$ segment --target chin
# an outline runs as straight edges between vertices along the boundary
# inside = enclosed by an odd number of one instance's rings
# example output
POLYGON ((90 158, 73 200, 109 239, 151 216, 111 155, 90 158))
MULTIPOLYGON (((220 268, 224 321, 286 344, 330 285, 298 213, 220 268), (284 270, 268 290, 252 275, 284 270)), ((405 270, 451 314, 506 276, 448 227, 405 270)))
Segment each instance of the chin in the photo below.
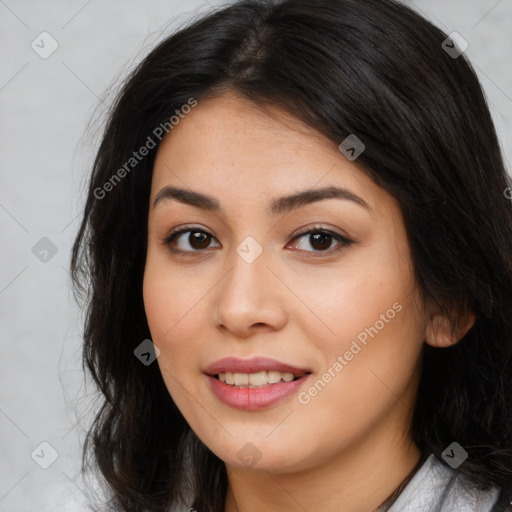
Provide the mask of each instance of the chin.
POLYGON ((264 471, 275 473, 283 473, 294 472, 308 469, 311 465, 310 460, 294 457, 290 457, 290 453, 297 452, 295 445, 284 445, 281 441, 277 439, 273 442, 263 437, 251 436, 246 434, 243 440, 238 439, 229 443, 229 446, 216 447, 212 446, 211 450, 230 467, 241 470, 264 471))

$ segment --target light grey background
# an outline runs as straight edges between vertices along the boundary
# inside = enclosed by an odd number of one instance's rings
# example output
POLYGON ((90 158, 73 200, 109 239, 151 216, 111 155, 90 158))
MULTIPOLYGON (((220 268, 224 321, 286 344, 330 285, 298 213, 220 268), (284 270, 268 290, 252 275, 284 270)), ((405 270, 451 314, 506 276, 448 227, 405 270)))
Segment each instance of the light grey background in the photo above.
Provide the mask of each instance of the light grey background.
MULTIPOLYGON (((112 96, 106 90, 117 81, 165 34, 220 2, 154 0, 150 1, 90 0, 56 1, 0 0, 0 223, 1 241, 0 262, 0 336, 1 344, 0 375, 0 512, 45 510, 74 511, 86 510, 85 486, 80 476, 80 444, 87 419, 76 425, 93 390, 84 388, 80 357, 81 318, 71 294, 68 270, 70 249, 83 204, 83 180, 89 171, 97 141, 97 130, 101 125, 101 115, 112 96), (46 262, 42 262, 31 250, 42 237, 46 237, 57 247, 57 253, 46 262), (40 34, 47 31, 58 43, 58 49, 45 60, 30 47, 34 39, 41 52, 50 49, 51 41, 40 34), (38 447, 45 440, 58 452, 58 458, 47 470, 40 468, 30 456, 40 462, 50 462, 50 449, 38 447), (85 132, 94 113, 95 124, 85 132)), ((512 158, 512 73, 509 54, 512 49, 512 0, 417 0, 413 5, 448 33, 458 31, 469 43, 467 54, 475 66, 487 95, 509 169, 512 158)))

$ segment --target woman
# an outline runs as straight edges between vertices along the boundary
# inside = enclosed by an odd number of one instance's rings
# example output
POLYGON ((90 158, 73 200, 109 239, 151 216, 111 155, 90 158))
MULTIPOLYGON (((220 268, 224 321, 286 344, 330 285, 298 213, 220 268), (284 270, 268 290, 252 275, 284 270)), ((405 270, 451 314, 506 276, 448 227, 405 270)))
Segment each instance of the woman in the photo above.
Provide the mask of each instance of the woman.
POLYGON ((116 511, 175 510, 180 506, 210 512, 259 510, 394 511, 510 510, 512 495, 512 204, 505 195, 509 185, 493 124, 476 76, 455 41, 408 8, 391 0, 240 1, 193 23, 160 43, 128 78, 113 107, 93 169, 83 221, 73 249, 72 268, 77 290, 89 289, 83 358, 105 400, 89 433, 83 459, 101 472, 116 511))

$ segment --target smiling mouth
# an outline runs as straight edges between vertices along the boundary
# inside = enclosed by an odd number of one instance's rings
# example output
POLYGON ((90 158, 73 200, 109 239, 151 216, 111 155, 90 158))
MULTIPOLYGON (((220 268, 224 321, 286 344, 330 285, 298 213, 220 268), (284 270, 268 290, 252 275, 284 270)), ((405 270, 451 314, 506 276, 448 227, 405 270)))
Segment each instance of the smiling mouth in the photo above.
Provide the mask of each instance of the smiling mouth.
POLYGON ((298 380, 311 373, 312 372, 306 372, 299 375, 295 375, 291 373, 284 373, 276 371, 263 371, 254 373, 223 372, 213 375, 214 378, 227 385, 237 388, 263 388, 284 382, 289 382, 298 380))

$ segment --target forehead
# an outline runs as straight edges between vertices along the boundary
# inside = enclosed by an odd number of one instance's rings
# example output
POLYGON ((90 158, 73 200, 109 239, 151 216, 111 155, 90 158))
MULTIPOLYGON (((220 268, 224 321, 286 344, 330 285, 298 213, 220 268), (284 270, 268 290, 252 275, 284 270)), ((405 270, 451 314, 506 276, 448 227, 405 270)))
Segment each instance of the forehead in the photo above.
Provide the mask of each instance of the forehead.
POLYGON ((364 196, 368 203, 374 203, 379 199, 376 194, 383 193, 354 162, 350 162, 340 153, 336 144, 288 113, 276 107, 260 107, 245 99, 231 93, 202 101, 180 120, 163 140, 158 150, 153 173, 152 200, 162 187, 171 185, 203 191, 221 198, 236 195, 241 202, 267 201, 272 197, 301 190, 332 185, 348 188, 358 195, 364 196))

